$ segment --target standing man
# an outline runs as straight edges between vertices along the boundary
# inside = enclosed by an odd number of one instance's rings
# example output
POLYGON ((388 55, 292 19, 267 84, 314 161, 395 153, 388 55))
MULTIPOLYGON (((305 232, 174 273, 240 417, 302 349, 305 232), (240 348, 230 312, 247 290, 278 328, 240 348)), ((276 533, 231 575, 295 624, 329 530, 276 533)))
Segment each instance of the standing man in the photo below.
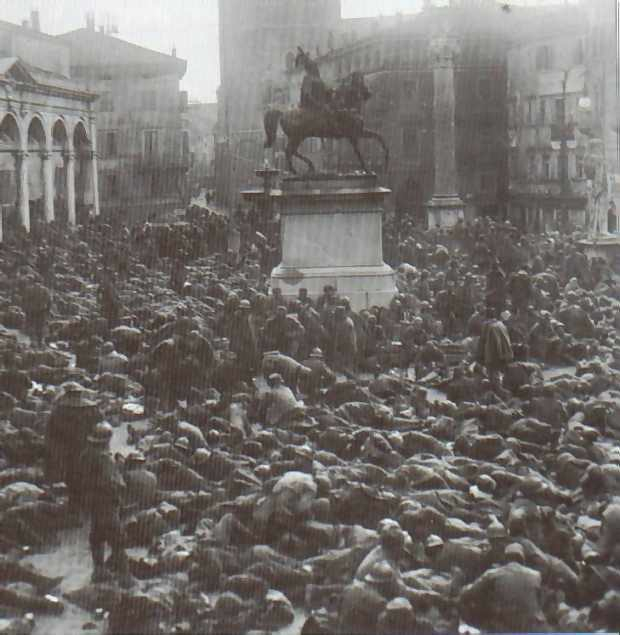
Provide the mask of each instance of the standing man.
POLYGON ((28 286, 25 291, 23 301, 23 308, 31 336, 40 349, 43 345, 43 338, 52 303, 51 295, 48 289, 41 282, 37 282, 31 286, 28 286))
POLYGON ((105 553, 106 543, 111 547, 112 552, 107 564, 110 570, 117 572, 121 576, 119 581, 122 586, 128 586, 130 582, 127 557, 124 547, 120 515, 120 511, 126 487, 122 474, 110 451, 110 443, 113 431, 109 423, 101 422, 95 428, 93 432, 88 438, 89 446, 81 456, 83 480, 86 490, 86 506, 91 518, 91 526, 89 539, 94 568, 92 576, 92 583, 99 583, 110 580, 110 572, 106 570, 105 553))
POLYGON ((69 382, 64 385, 62 393, 55 403, 51 411, 46 430, 45 448, 46 452, 45 469, 47 479, 52 482, 64 481, 67 485, 68 499, 68 512, 72 519, 78 521, 77 515, 79 510, 81 483, 80 464, 78 459, 87 446, 87 438, 102 419, 97 403, 90 398, 85 388, 75 382, 69 382))

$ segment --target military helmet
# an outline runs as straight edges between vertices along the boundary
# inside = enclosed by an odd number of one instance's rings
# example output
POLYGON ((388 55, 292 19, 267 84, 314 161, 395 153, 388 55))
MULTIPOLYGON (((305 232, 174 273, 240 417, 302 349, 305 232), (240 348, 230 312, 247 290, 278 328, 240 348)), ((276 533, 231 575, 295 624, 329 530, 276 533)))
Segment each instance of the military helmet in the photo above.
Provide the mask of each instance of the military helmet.
POLYGON ((89 442, 95 445, 104 445, 108 443, 111 439, 113 434, 113 429, 111 425, 107 422, 99 422, 95 427, 92 433, 88 437, 89 442))

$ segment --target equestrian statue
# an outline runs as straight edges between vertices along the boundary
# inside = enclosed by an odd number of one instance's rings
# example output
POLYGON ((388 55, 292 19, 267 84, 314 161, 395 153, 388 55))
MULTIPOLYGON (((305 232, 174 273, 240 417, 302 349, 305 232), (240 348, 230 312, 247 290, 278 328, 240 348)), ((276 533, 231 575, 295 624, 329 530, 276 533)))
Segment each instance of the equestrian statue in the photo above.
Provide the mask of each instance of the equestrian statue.
POLYGON ((361 112, 364 104, 371 96, 361 72, 354 72, 340 82, 339 86, 334 90, 328 88, 321 78, 318 64, 299 46, 295 63, 296 68, 304 67, 305 72, 301 92, 299 107, 284 111, 277 109, 272 109, 265 113, 264 122, 266 137, 265 148, 272 148, 275 142, 279 124, 288 140, 285 152, 288 168, 291 173, 297 174, 291 158, 296 157, 305 162, 309 169, 309 173, 314 173, 315 169, 311 160, 298 152, 299 148, 305 139, 311 138, 332 139, 348 139, 357 157, 364 172, 369 172, 359 148, 359 140, 364 139, 376 139, 381 145, 385 155, 385 166, 386 171, 389 161, 389 150, 381 134, 365 128, 361 112))

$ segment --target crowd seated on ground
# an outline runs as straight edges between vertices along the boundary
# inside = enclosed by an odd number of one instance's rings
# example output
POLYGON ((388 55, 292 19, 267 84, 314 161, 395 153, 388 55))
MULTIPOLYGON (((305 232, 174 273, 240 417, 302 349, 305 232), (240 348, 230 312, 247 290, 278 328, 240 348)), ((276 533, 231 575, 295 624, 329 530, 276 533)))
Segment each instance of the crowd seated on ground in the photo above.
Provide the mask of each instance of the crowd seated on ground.
POLYGON ((0 603, 16 628, 29 628, 23 612, 61 612, 65 601, 109 611, 108 633, 275 631, 305 612, 303 633, 360 633, 614 630, 620 622, 620 452, 620 296, 617 272, 600 260, 587 259, 575 235, 524 235, 511 224, 482 219, 447 230, 421 230, 406 221, 384 223, 385 259, 395 268, 398 293, 387 306, 360 309, 333 285, 287 298, 269 285, 269 273, 279 257, 278 232, 242 217, 240 250, 228 249, 229 220, 206 212, 178 225, 111 226, 96 218, 72 231, 55 223, 32 233, 7 231, 0 253, 0 565, 0 603), (89 521, 93 582, 76 591, 48 572, 36 572, 26 562, 28 550, 48 549, 60 532, 89 521), (126 431, 131 452, 119 452, 115 439, 119 425, 126 431), (144 558, 126 551, 138 545, 150 549, 144 558))

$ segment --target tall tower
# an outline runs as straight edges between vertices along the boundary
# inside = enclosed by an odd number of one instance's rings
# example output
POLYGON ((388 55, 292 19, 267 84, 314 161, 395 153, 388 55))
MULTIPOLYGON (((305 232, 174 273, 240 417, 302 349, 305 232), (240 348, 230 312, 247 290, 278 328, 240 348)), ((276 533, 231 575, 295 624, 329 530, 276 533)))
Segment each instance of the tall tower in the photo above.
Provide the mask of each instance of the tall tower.
POLYGON ((317 48, 323 52, 327 51, 330 32, 338 30, 341 18, 341 0, 219 0, 220 86, 218 94, 218 122, 219 140, 217 152, 216 185, 219 204, 230 209, 236 207, 240 189, 253 183, 255 169, 262 163, 264 135, 262 121, 265 107, 274 98, 270 88, 284 82, 287 56, 300 46, 314 54, 317 48))

